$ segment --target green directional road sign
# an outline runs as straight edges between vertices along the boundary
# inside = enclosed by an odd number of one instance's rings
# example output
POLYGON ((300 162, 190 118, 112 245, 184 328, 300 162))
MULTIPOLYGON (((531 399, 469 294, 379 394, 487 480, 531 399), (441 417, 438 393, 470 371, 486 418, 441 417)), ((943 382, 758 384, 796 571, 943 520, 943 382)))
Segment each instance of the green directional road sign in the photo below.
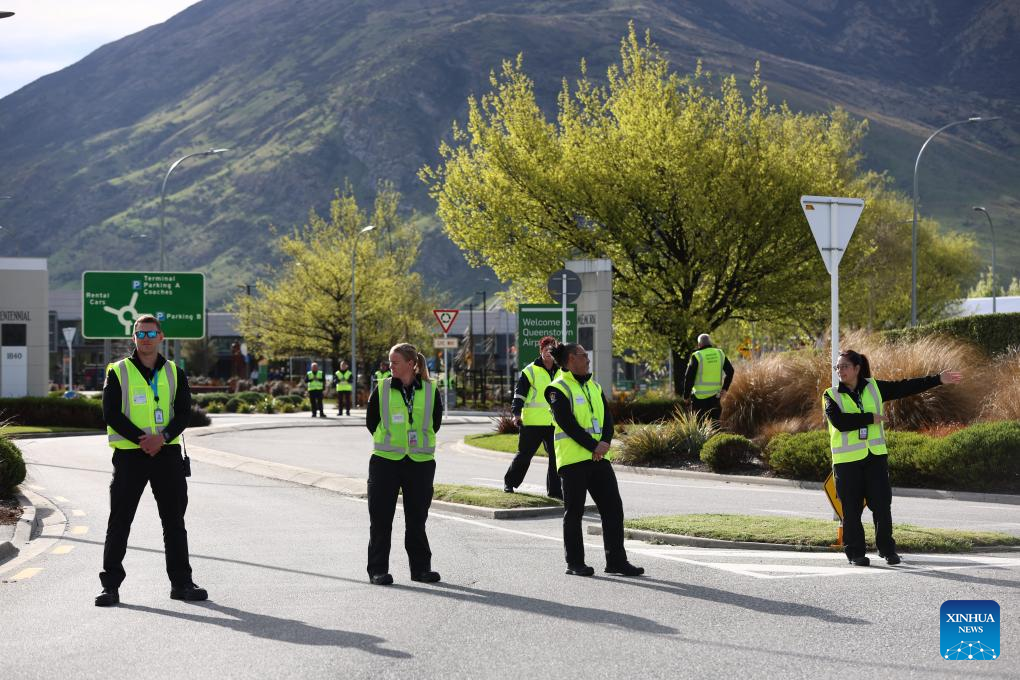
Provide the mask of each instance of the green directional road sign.
MULTIPOLYGON (((519 366, 523 367, 532 362, 539 356, 538 344, 541 337, 549 335, 561 340, 562 310, 561 306, 550 304, 520 304, 518 312, 518 356, 519 366)), ((577 342, 577 315, 575 306, 567 305, 567 334, 569 342, 577 342)))
POLYGON ((165 337, 169 339, 199 339, 205 337, 205 286, 204 273, 176 273, 87 271, 82 274, 82 335, 91 339, 119 339, 130 337, 134 320, 143 314, 152 314, 160 321, 165 337))

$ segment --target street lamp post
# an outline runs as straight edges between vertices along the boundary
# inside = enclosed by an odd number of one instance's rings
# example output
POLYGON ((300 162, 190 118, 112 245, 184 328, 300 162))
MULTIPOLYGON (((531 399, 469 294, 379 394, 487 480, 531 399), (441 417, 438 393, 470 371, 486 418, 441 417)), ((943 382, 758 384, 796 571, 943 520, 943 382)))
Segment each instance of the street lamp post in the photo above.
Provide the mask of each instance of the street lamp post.
POLYGON ((996 305, 996 245, 995 234, 993 224, 988 212, 984 207, 976 206, 972 210, 984 213, 988 221, 992 240, 992 267, 991 271, 992 285, 992 290, 993 314, 997 312, 996 305))
POLYGON ((356 407, 358 378, 356 354, 356 343, 355 282, 356 284, 355 273, 357 246, 358 240, 362 234, 375 229, 375 225, 368 225, 359 231, 355 236, 352 250, 351 263, 351 361, 352 383, 354 392, 353 399, 356 407))
POLYGON ((223 148, 218 148, 205 151, 188 154, 174 161, 167 172, 161 185, 160 200, 160 219, 159 242, 159 249, 160 271, 165 271, 164 239, 165 221, 165 191, 168 179, 174 170, 184 161, 191 157, 213 155, 229 151, 229 149, 223 148))
POLYGON ((917 277, 918 265, 917 261, 918 221, 918 167, 924 150, 933 139, 942 132, 954 126, 972 122, 986 122, 1000 119, 997 117, 989 117, 973 116, 965 120, 955 121, 943 126, 930 135, 921 147, 915 161, 913 181, 912 260, 911 295, 911 326, 917 326, 917 277))

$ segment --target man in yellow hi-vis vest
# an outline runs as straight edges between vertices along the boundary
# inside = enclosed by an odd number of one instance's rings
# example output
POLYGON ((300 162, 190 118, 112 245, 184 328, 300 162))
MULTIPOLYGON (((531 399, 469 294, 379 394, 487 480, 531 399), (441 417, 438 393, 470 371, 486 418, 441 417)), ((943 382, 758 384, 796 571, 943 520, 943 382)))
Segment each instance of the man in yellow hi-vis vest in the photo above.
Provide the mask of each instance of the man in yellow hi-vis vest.
POLYGON ((306 386, 312 411, 311 416, 314 418, 317 414, 324 418, 327 417, 324 411, 323 400, 323 396, 325 385, 325 376, 324 371, 320 370, 317 363, 313 361, 306 375, 306 386))
POLYGON ((519 378, 511 408, 514 423, 520 428, 518 450, 504 477, 504 491, 509 493, 522 484, 532 460, 540 445, 544 445, 548 460, 546 483, 548 496, 562 499, 562 487, 557 471, 553 438, 553 418, 545 397, 545 391, 560 371, 551 353, 558 341, 552 336, 544 336, 539 341, 539 357, 533 362, 524 367, 519 378))
POLYGON ((709 417, 717 423, 721 418, 721 400, 733 379, 734 369, 722 350, 712 346, 709 335, 701 334, 698 338, 698 348, 692 355, 686 372, 682 394, 685 400, 690 398, 690 404, 696 415, 709 417))
POLYGON ((335 381, 335 387, 337 394, 337 399, 338 415, 342 415, 346 407, 346 415, 350 416, 351 403, 352 399, 352 372, 347 361, 344 360, 340 362, 340 368, 334 373, 335 381))
POLYGON ((110 511, 104 549, 103 570, 99 576, 104 590, 95 598, 95 606, 105 607, 119 604, 119 587, 125 577, 123 563, 131 524, 146 484, 151 485, 163 527, 166 567, 171 584, 171 599, 195 601, 207 599, 207 592, 192 582, 184 515, 187 505, 186 461, 182 456, 180 437, 189 422, 191 410, 190 390, 185 372, 157 352, 164 337, 158 319, 144 314, 134 324, 135 353, 108 367, 103 393, 103 411, 110 445, 113 449, 113 477, 110 487, 110 511))

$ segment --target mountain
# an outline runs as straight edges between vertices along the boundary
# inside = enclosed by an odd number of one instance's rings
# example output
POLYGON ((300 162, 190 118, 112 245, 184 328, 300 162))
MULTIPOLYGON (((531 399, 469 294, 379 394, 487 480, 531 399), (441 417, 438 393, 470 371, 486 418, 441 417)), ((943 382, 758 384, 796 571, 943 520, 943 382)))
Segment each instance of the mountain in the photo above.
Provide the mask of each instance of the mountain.
MULTIPOLYGON (((99 48, 83 60, 0 99, 0 192, 16 198, 0 204, 1 242, 5 255, 48 256, 54 286, 76 285, 85 268, 158 268, 159 187, 170 162, 184 154, 216 146, 231 150, 216 157, 189 159, 167 184, 167 268, 207 271, 210 299, 217 305, 273 262, 271 224, 283 229, 302 223, 311 207, 323 211, 336 188, 349 180, 366 206, 378 179, 395 181, 410 207, 430 217, 435 209, 415 173, 424 164, 437 162, 437 148, 455 120, 465 120, 467 96, 487 92, 489 71, 521 51, 540 98, 551 114, 562 77, 575 78, 582 57, 595 75, 618 58, 618 44, 631 20, 668 52, 677 70, 690 71, 699 58, 714 72, 747 77, 758 60, 772 97, 809 112, 839 105, 870 121, 865 165, 893 174, 898 187, 910 193, 915 154, 926 136, 943 124, 975 114, 1004 117, 1002 121, 960 126, 929 147, 920 168, 921 213, 940 217, 946 227, 974 231, 988 252, 987 224, 969 207, 984 204, 995 219, 1001 272, 1020 274, 1020 4, 1012 0, 693 0, 688 2, 603 0, 347 0, 203 0, 168 21, 99 48)), ((422 220, 427 235, 417 267, 454 302, 478 289, 482 273, 471 270, 432 218, 422 220)))

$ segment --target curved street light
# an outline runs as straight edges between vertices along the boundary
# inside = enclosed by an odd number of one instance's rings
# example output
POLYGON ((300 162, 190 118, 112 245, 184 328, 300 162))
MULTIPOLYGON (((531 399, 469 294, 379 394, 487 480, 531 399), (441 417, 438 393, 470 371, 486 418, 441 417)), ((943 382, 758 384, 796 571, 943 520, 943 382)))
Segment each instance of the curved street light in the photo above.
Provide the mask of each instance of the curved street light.
POLYGON ((997 312, 996 305, 996 244, 994 228, 988 211, 983 206, 975 206, 971 210, 984 213, 988 221, 992 239, 992 290, 993 314, 997 312))
POLYGON ((351 362, 352 382, 354 393, 352 399, 356 407, 357 395, 357 383, 356 340, 355 281, 355 274, 357 247, 358 241, 361 235, 366 233, 375 229, 375 225, 368 225, 363 228, 355 235, 352 249, 351 260, 351 362))
POLYGON ((223 148, 217 148, 199 152, 188 154, 174 161, 167 172, 161 185, 160 198, 160 218, 159 241, 159 248, 160 272, 165 271, 164 239, 165 217, 165 191, 168 179, 175 169, 184 161, 193 157, 214 155, 229 151, 229 149, 223 148))
POLYGON ((974 122, 985 122, 999 120, 999 116, 991 117, 972 116, 964 120, 955 121, 943 126, 930 135, 921 147, 915 161, 913 180, 912 261, 911 292, 911 326, 917 326, 917 279, 918 265, 917 261, 918 221, 918 167, 924 150, 933 139, 945 130, 958 125, 974 122))

